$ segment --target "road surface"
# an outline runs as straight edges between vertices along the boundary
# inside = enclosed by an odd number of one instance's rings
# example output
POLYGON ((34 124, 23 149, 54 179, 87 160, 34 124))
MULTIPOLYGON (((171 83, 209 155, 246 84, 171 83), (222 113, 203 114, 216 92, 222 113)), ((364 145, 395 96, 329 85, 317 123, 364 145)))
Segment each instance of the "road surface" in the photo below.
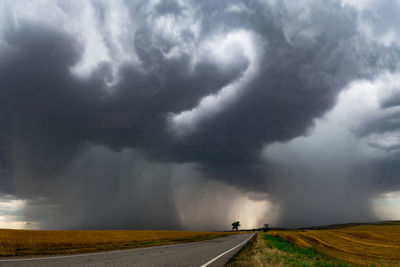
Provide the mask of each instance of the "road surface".
POLYGON ((192 266, 205 267, 224 266, 229 259, 246 243, 247 243, 254 234, 238 234, 204 241, 180 244, 145 248, 85 254, 62 256, 58 256, 35 258, 13 259, 0 260, 0 266, 19 266, 21 267, 30 266, 99 266, 192 266))

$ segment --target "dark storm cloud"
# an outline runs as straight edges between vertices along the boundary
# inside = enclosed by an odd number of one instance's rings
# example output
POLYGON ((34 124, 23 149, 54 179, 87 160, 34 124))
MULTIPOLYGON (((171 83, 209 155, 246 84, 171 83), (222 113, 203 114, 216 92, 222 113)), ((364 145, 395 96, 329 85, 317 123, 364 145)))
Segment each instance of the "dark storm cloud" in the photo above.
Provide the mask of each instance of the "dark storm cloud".
POLYGON ((396 152, 375 164, 379 165, 375 168, 378 170, 377 181, 383 191, 393 191, 400 190, 400 183, 399 179, 400 167, 400 152, 396 152))
MULTIPOLYGON (((203 20, 204 28, 212 31, 216 26, 238 28, 242 27, 251 29, 263 37, 266 43, 266 51, 261 59, 259 75, 246 86, 246 90, 235 103, 226 107, 222 112, 201 122, 193 134, 189 134, 174 147, 173 156, 180 155, 182 159, 203 163, 205 169, 216 171, 214 176, 224 180, 228 177, 230 183, 240 183, 242 188, 250 187, 255 190, 260 189, 266 175, 267 167, 263 166, 264 172, 258 172, 259 152, 263 145, 278 141, 286 141, 305 134, 312 125, 312 121, 323 114, 332 107, 340 90, 352 79, 367 77, 382 67, 376 58, 375 49, 371 47, 358 35, 355 10, 342 8, 335 2, 314 3, 307 25, 317 25, 315 36, 311 39, 301 35, 302 28, 289 40, 283 25, 289 15, 283 4, 278 8, 256 2, 247 1, 243 3, 252 13, 243 12, 239 16, 224 13, 229 3, 218 1, 201 6, 203 13, 212 14, 203 20), (360 44, 365 46, 363 52, 356 49, 360 44), (276 20, 277 12, 282 17, 276 20), (242 173, 239 175, 231 175, 231 173, 242 173)), ((386 67, 396 61, 391 58, 383 63, 386 67)), ((382 52, 381 59, 387 53, 382 52)))
MULTIPOLYGON (((7 33, 6 40, 12 51, 3 54, 0 67, 2 80, 2 126, 7 130, 1 134, 9 150, 3 150, 3 161, 12 163, 6 168, 12 170, 17 193, 24 197, 33 198, 33 204, 28 206, 27 217, 31 220, 41 219, 46 227, 123 228, 160 228, 179 228, 179 222, 175 213, 171 193, 167 186, 168 180, 153 183, 146 188, 145 195, 140 197, 140 188, 127 189, 129 179, 137 180, 140 175, 125 174, 120 176, 111 174, 119 170, 112 164, 119 164, 117 159, 103 159, 99 164, 106 164, 98 174, 90 167, 81 168, 79 174, 64 175, 71 170, 71 160, 79 156, 86 145, 91 143, 105 145, 114 150, 130 147, 155 150, 164 143, 166 112, 177 112, 191 106, 203 95, 213 92, 231 80, 248 63, 239 56, 238 63, 227 70, 220 70, 211 62, 199 62, 190 75, 187 70, 187 62, 185 58, 179 62, 170 62, 161 58, 159 51, 148 46, 151 42, 145 32, 137 32, 135 39, 135 49, 148 70, 144 73, 126 65, 120 71, 121 80, 114 94, 106 93, 103 77, 107 77, 110 68, 103 63, 88 81, 74 77, 68 69, 79 60, 82 49, 76 41, 69 36, 42 25, 36 25, 25 22, 18 28, 7 33), (94 179, 85 184, 83 174, 94 179), (49 214, 48 202, 52 202, 55 207, 49 214), (75 187, 88 191, 77 195, 75 187), (119 201, 111 199, 114 193, 120 195, 119 201), (37 202, 35 196, 45 196, 45 200, 37 202), (125 211, 127 216, 114 220, 118 213, 120 217, 125 211), (70 215, 79 212, 75 216, 76 223, 71 220, 70 215), (67 180, 69 186, 60 186, 67 180), (79 199, 78 203, 73 203, 72 198, 79 199), (68 196, 59 193, 66 190, 68 196), (114 185, 118 190, 109 190, 114 185), (100 218, 103 224, 96 225, 100 218), (146 209, 142 204, 146 201, 146 209)), ((10 188, 10 179, 2 175, 3 189, 10 188)))
POLYGON ((183 58, 178 61, 163 59, 161 48, 153 47, 148 33, 144 30, 136 32, 135 39, 135 49, 144 66, 148 70, 145 74, 131 66, 125 66, 120 70, 121 80, 117 86, 115 94, 109 97, 105 106, 104 114, 99 114, 98 119, 104 122, 104 127, 100 132, 105 134, 99 137, 99 141, 117 148, 126 147, 138 147, 159 149, 167 140, 166 131, 166 120, 169 112, 179 112, 189 108, 196 104, 202 96, 215 92, 220 88, 230 82, 235 77, 240 74, 247 64, 244 58, 239 58, 237 63, 226 70, 221 70, 211 62, 199 62, 189 73, 189 58, 183 58))
POLYGON ((102 84, 97 81, 81 81, 70 74, 69 67, 76 63, 80 55, 78 44, 69 37, 59 32, 43 26, 25 22, 17 29, 11 29, 6 34, 5 39, 10 47, 8 51, 1 53, 1 61, 0 68, 2 89, 1 94, 1 114, 3 125, 2 140, 6 140, 7 156, 6 160, 11 162, 10 167, 17 171, 13 163, 22 162, 35 173, 50 174, 63 168, 75 154, 78 146, 84 142, 89 132, 84 125, 90 124, 97 104, 100 100, 102 84))
POLYGON ((0 169, 0 194, 12 194, 14 193, 13 182, 12 178, 8 169, 0 169))
MULTIPOLYGON (((342 7, 337 1, 311 1, 308 6, 309 12, 305 21, 293 14, 284 3, 272 5, 255 1, 242 1, 231 11, 232 1, 205 1, 183 6, 174 1, 162 1, 149 12, 144 2, 129 3, 132 24, 136 26, 126 44, 137 57, 139 63, 124 63, 118 66, 117 83, 108 88, 107 84, 113 79, 113 64, 103 61, 88 78, 79 78, 70 71, 83 57, 84 45, 76 37, 57 28, 27 20, 7 29, 4 36, 5 43, 0 54, 0 154, 3 164, 12 174, 17 194, 34 200, 39 195, 56 206, 53 215, 39 216, 35 209, 28 209, 28 216, 34 220, 41 217, 46 227, 103 228, 159 227, 179 228, 179 220, 173 201, 173 191, 167 178, 161 178, 173 163, 196 162, 204 176, 238 186, 246 191, 268 191, 265 182, 268 166, 260 161, 259 154, 264 145, 279 141, 286 141, 305 134, 314 121, 332 107, 340 90, 353 79, 368 77, 395 64, 385 58, 386 54, 377 52, 378 46, 364 39, 357 29, 356 11, 349 7, 342 7), (167 55, 176 49, 181 52, 183 43, 195 48, 204 40, 240 30, 251 31, 262 51, 257 55, 259 62, 255 76, 248 82, 236 100, 222 107, 220 112, 199 121, 195 131, 180 136, 171 130, 169 117, 195 108, 204 96, 216 94, 224 87, 241 79, 252 63, 243 51, 235 52, 228 66, 223 66, 214 57, 203 57, 193 60, 192 49, 175 58, 167 55), (162 16, 171 16, 176 19, 186 16, 189 8, 194 20, 200 23, 199 36, 187 30, 180 32, 179 40, 167 38, 153 29, 152 19, 162 16), (123 159, 114 153, 133 148, 133 155, 123 159), (135 169, 152 169, 149 162, 163 164, 156 170, 136 173, 135 169), (103 150, 91 149, 92 145, 108 148, 103 150), (124 160, 138 163, 131 168, 124 160), (98 162, 89 160, 99 154, 98 162), (150 184, 136 184, 147 179, 150 184)), ((107 24, 107 9, 99 3, 94 5, 99 25, 107 24)), ((104 36, 105 45, 112 51, 118 49, 104 36)), ((30 207, 40 207, 43 203, 39 201, 30 207)))

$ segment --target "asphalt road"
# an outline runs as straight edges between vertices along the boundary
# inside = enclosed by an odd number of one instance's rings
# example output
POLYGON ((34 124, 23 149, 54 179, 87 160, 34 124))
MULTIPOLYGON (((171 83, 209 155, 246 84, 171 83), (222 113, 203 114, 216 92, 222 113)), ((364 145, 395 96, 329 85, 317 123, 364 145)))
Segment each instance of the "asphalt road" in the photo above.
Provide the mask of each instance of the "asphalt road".
POLYGON ((231 257, 250 239, 253 234, 238 234, 229 236, 205 241, 172 245, 114 251, 97 253, 61 256, 34 258, 0 260, 0 266, 101 266, 199 266, 203 267, 208 266, 224 266, 231 257))

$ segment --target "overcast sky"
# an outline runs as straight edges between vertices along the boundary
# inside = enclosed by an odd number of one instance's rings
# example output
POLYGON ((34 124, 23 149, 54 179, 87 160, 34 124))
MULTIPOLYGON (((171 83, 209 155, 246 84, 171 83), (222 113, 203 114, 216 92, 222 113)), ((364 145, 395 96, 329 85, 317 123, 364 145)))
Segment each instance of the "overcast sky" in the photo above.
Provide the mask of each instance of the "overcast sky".
POLYGON ((291 227, 400 218, 400 1, 396 0, 280 0, 204 1, 164 0, 22 1, 2 0, 0 4, 0 227, 58 229, 228 229, 232 220, 240 220, 243 227, 258 227, 265 223, 280 226, 291 227))

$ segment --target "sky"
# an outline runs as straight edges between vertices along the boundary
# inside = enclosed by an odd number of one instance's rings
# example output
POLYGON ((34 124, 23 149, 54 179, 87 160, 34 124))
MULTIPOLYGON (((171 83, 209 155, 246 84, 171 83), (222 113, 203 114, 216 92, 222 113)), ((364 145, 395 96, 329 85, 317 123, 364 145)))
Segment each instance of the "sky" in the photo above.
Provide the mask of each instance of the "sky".
POLYGON ((55 229, 152 229, 227 230, 233 221, 239 220, 244 228, 261 227, 265 222, 277 227, 295 227, 340 223, 400 219, 400 16, 400 0, 239 0, 235 1, 131 0, 52 1, 48 0, 1 0, 0 5, 0 228, 55 229))

